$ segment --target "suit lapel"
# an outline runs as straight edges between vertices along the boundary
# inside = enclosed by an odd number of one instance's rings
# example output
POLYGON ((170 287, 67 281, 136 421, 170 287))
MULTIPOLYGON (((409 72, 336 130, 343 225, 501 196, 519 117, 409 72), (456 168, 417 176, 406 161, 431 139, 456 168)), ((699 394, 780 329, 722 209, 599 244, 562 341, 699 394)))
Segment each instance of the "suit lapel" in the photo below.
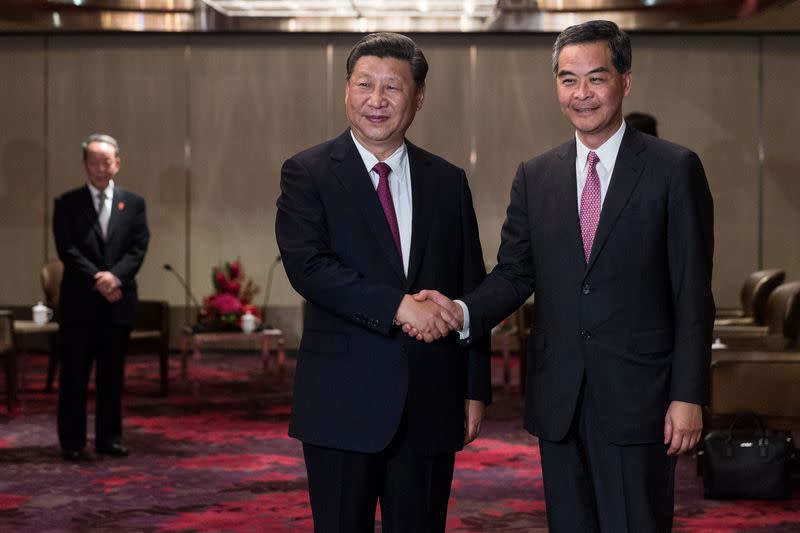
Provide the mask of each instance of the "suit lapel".
POLYGON ((580 226, 577 199, 576 159, 577 155, 575 139, 570 142, 565 143, 557 153, 558 157, 558 168, 554 169, 556 191, 557 213, 565 213, 569 221, 567 225, 569 246, 574 251, 575 260, 585 263, 580 226))
POLYGON ((438 196, 439 182, 430 170, 431 162, 420 149, 406 140, 408 152, 412 190, 412 230, 407 285, 407 290, 412 286, 423 260, 428 238, 433 221, 435 210, 435 203, 438 196))
POLYGON ((641 153, 644 149, 644 144, 633 128, 627 127, 623 138, 614 168, 606 198, 603 205, 587 269, 587 273, 592 267, 615 225, 620 214, 636 185, 644 168, 644 160, 641 153))
POLYGON ((405 277, 403 266, 375 189, 348 130, 335 141, 331 150, 332 168, 333 172, 348 192, 350 197, 361 212, 365 220, 366 225, 373 234, 380 249, 402 281, 405 277))
POLYGON ((85 188, 85 192, 83 210, 87 219, 88 223, 92 228, 97 240, 98 246, 102 249, 104 241, 95 203, 95 199, 91 190, 87 185, 85 188))
POLYGON ((114 230, 118 227, 119 220, 122 215, 121 209, 119 209, 119 205, 124 207, 124 202, 121 201, 124 195, 124 191, 116 185, 114 188, 114 192, 111 203, 111 211, 107 230, 106 241, 110 242, 114 233, 114 230))

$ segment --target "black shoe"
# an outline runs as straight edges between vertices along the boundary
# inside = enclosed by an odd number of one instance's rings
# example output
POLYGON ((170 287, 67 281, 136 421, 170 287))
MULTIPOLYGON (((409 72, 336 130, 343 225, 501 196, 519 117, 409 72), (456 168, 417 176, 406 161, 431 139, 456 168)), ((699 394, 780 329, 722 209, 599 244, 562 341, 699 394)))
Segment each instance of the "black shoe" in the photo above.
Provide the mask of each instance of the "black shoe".
POLYGON ((64 459, 71 462, 82 462, 87 461, 90 459, 86 451, 82 449, 78 450, 66 449, 62 449, 61 454, 64 459))
POLYGON ((114 443, 106 445, 96 447, 96 453, 101 454, 117 457, 126 457, 130 455, 130 450, 126 447, 118 443, 114 443))

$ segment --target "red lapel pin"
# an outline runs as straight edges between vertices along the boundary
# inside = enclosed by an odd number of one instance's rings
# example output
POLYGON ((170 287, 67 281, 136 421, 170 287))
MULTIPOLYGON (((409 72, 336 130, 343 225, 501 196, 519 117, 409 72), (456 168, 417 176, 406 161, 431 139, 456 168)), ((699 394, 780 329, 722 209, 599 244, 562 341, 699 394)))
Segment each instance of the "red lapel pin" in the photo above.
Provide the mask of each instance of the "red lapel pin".
POLYGON ((118 210, 123 210, 125 206, 124 202, 119 202, 117 205, 118 210))

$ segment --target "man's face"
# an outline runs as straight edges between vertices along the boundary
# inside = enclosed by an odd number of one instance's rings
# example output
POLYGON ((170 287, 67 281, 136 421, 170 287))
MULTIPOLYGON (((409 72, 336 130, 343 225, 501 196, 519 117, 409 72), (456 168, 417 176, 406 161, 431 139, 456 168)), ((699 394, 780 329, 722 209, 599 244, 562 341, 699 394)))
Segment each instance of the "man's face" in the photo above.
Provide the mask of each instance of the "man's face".
POLYGON ((417 88, 413 79, 410 65, 407 61, 389 57, 363 56, 356 62, 345 89, 346 114, 353 133, 360 143, 380 159, 389 155, 402 144, 406 130, 411 124, 417 111, 421 108, 424 96, 424 88, 417 88))
POLYGON ((631 82, 631 73, 620 74, 612 64, 610 51, 605 41, 564 46, 560 53, 556 78, 557 94, 561 109, 574 126, 581 141, 590 148, 597 148, 615 133, 622 124, 622 102, 624 97, 630 94, 631 82))
POLYGON ((86 160, 84 161, 84 165, 89 181, 93 186, 102 191, 108 186, 109 182, 118 173, 120 166, 120 161, 116 154, 114 147, 109 143, 95 141, 88 144, 86 160))

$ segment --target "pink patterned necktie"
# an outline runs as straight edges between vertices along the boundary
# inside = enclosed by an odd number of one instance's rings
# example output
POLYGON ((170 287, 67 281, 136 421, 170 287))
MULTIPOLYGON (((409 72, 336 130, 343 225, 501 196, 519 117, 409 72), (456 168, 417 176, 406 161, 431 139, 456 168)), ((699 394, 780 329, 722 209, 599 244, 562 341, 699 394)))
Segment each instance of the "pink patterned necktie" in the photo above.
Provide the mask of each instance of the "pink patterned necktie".
POLYGON ((379 162, 372 168, 379 175, 379 182, 377 188, 377 193, 396 246, 398 252, 402 260, 402 250, 400 238, 398 222, 388 182, 388 177, 392 170, 390 166, 384 162, 379 162))
POLYGON ((581 197, 579 214, 584 253, 586 262, 588 263, 591 253, 593 242, 600 217, 601 207, 601 191, 600 182, 596 167, 599 159, 595 152, 590 151, 587 160, 589 168, 581 197))

